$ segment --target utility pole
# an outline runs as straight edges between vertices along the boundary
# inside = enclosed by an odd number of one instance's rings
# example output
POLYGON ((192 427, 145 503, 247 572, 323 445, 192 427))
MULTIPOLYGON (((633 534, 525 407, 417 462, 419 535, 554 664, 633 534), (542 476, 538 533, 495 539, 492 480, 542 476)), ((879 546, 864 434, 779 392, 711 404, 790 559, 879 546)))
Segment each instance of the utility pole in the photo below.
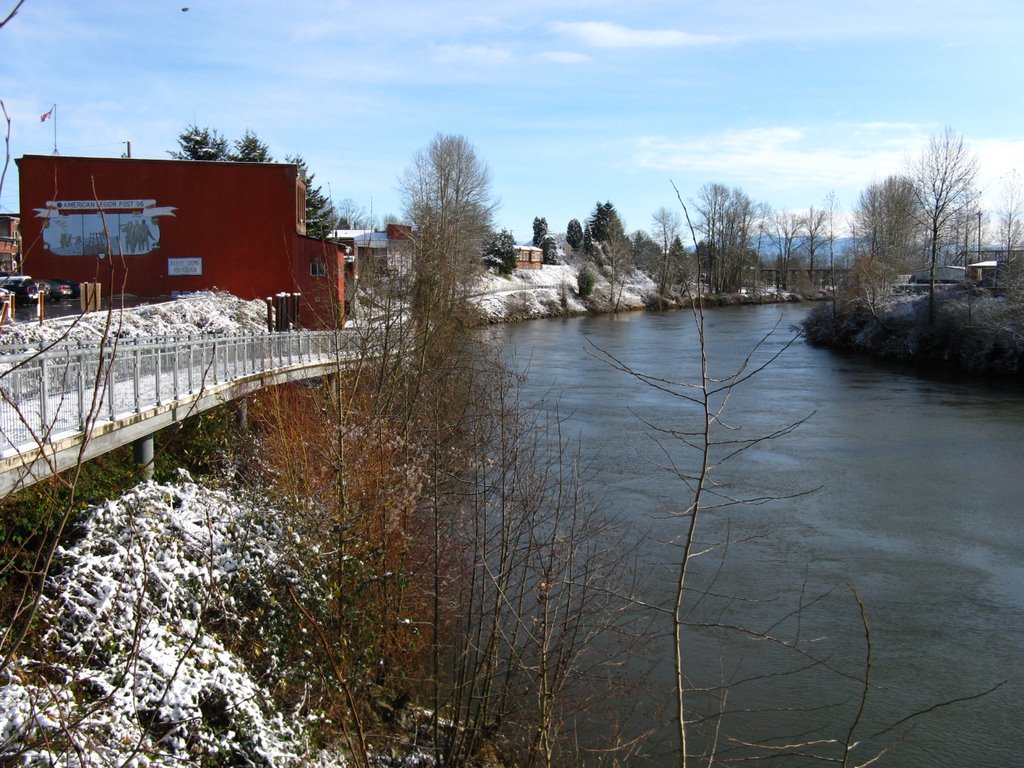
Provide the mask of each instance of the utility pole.
POLYGON ((981 262, 981 241, 982 231, 981 233, 982 225, 982 212, 980 208, 977 212, 978 223, 977 240, 977 261, 981 262))

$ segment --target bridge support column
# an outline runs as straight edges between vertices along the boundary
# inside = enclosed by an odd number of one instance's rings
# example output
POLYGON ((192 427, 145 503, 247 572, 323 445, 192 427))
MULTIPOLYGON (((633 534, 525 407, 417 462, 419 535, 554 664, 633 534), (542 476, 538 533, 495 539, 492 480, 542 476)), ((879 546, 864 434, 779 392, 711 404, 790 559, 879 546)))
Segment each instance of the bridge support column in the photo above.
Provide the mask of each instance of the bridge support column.
POLYGON ((140 468, 141 477, 145 480, 152 480, 154 471, 154 436, 151 434, 147 436, 139 439, 134 442, 134 458, 136 463, 140 468))
POLYGON ((236 426, 240 431, 244 431, 248 430, 248 413, 247 400, 243 398, 237 401, 235 413, 236 426))

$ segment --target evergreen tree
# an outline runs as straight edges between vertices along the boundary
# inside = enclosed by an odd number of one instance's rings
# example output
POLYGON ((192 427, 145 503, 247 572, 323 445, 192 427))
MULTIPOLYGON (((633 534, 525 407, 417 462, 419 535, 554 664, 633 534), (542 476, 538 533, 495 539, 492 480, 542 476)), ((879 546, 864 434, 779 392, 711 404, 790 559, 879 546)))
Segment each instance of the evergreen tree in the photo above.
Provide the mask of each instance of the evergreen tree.
POLYGON ((593 240, 606 243, 625 237, 624 227, 613 205, 610 201, 603 204, 597 204, 589 222, 593 240))
POLYGON ((268 163, 273 162, 268 145, 260 140, 252 129, 247 129, 242 138, 234 140, 234 151, 229 154, 229 160, 240 162, 253 162, 268 163))
POLYGON ((501 274, 510 274, 515 269, 517 253, 515 240, 513 234, 505 228, 498 232, 493 232, 484 240, 483 259, 486 265, 495 269, 501 274))
POLYGON ((589 222, 583 232, 583 248, 584 254, 588 257, 592 257, 594 253, 594 238, 589 222))
POLYGON ((584 239, 584 234, 582 226, 578 219, 574 218, 569 221, 567 226, 566 241, 569 246, 574 250, 578 250, 583 245, 584 239))
POLYGON ((664 254, 659 244, 655 241, 645 232, 638 229, 630 239, 630 249, 632 258, 635 264, 649 274, 655 275, 664 262, 664 254))
POLYGON ((558 248, 557 243, 554 237, 546 234, 540 247, 542 248, 544 264, 552 265, 557 264, 557 254, 558 248))
POLYGON ((584 298, 588 298, 592 295, 594 286, 596 281, 596 277, 593 271, 589 265, 585 264, 579 271, 577 275, 577 287, 579 295, 584 298))
POLYGON ((669 254, 673 263, 682 264, 686 258, 686 250, 681 239, 677 234, 671 243, 669 254))
POLYGON ((200 128, 194 123, 187 127, 178 137, 179 150, 169 152, 172 158, 182 160, 211 161, 221 161, 233 159, 230 156, 228 140, 208 127, 200 128))
POLYGON ((548 226, 545 217, 536 217, 533 222, 533 236, 532 245, 535 247, 541 247, 544 240, 548 232, 548 226))

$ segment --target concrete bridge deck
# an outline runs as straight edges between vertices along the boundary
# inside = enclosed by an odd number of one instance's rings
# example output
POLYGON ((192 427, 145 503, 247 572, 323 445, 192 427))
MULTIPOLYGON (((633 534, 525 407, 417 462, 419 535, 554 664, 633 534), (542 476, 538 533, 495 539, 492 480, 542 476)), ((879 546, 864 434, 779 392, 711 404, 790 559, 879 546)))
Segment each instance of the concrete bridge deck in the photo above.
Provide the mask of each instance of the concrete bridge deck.
POLYGON ((343 331, 299 332, 174 338, 116 339, 103 346, 86 347, 70 344, 58 344, 35 350, 0 348, 0 497, 120 446, 141 441, 143 458, 147 439, 151 458, 152 435, 161 428, 266 387, 328 375, 358 354, 353 336, 343 331))

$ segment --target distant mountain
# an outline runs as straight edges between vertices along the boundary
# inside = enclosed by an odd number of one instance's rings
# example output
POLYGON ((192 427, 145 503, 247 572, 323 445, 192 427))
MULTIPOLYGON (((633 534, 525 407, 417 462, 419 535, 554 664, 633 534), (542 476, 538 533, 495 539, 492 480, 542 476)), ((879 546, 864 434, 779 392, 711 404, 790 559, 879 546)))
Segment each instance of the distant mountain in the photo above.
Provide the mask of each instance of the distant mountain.
MULTIPOLYGON (((850 236, 838 238, 834 241, 834 253, 836 258, 844 258, 852 254, 856 244, 856 239, 850 236)), ((760 250, 762 257, 769 257, 779 252, 779 238, 772 235, 765 235, 760 238, 760 250)), ((798 256, 805 254, 806 250, 807 237, 794 238, 793 255, 798 256)), ((819 244, 816 250, 816 259, 823 256, 827 258, 829 251, 829 244, 826 238, 825 240, 819 240, 819 244)))

